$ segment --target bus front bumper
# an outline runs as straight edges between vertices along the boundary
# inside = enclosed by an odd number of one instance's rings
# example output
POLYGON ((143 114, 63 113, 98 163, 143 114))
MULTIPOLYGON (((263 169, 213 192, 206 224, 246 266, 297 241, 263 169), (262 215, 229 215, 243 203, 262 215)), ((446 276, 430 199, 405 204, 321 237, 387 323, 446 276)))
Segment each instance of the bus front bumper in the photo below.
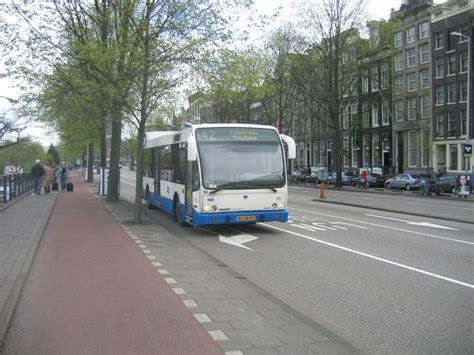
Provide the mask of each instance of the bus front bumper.
POLYGON ((286 222, 288 219, 288 211, 274 210, 276 211, 252 211, 231 213, 233 212, 225 213, 203 213, 193 212, 193 226, 220 224, 250 224, 258 222, 272 222, 276 221, 281 222, 286 222))

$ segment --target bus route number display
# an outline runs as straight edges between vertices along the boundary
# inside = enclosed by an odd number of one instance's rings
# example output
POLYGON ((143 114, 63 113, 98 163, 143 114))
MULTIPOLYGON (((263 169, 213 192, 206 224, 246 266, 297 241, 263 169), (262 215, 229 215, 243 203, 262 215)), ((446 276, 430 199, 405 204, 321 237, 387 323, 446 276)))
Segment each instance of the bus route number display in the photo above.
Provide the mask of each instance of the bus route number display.
POLYGON ((265 141, 271 140, 272 141, 276 139, 274 132, 270 130, 256 129, 228 128, 218 128, 214 129, 200 129, 196 131, 198 140, 205 141, 246 141, 250 142, 251 141, 255 142, 264 140, 265 141))

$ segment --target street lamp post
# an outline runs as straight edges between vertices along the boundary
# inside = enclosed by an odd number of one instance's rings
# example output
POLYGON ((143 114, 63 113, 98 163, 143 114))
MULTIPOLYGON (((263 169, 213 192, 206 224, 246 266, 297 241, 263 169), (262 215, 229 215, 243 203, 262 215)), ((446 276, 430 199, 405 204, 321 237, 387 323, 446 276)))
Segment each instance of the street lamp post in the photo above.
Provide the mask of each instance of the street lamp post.
MULTIPOLYGON (((470 75, 471 59, 470 61, 471 55, 471 39, 470 37, 458 32, 451 32, 450 35, 466 39, 468 42, 468 53, 467 60, 468 64, 467 73, 467 105, 466 116, 467 114, 466 121, 466 144, 471 144, 470 139, 470 106, 471 102, 470 91, 471 84, 470 83, 470 75)), ((470 161, 467 157, 465 164, 466 172, 469 170, 470 161)))

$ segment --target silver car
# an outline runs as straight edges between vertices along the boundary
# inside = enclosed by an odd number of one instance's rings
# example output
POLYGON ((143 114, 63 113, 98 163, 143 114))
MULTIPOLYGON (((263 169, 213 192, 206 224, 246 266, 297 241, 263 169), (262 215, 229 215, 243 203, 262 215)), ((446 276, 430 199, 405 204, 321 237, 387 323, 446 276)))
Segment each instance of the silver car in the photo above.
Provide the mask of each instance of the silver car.
POLYGON ((422 178, 420 175, 404 174, 399 174, 394 177, 386 180, 385 183, 385 188, 390 189, 405 189, 408 191, 419 188, 422 178))

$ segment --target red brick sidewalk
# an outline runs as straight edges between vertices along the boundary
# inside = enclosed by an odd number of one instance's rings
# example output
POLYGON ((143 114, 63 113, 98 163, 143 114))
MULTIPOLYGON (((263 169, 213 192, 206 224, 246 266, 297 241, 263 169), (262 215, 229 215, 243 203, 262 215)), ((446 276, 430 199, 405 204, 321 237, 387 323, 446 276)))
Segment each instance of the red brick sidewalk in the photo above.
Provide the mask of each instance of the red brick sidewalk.
POLYGON ((90 192, 80 178, 74 176, 74 192, 61 193, 52 213, 33 263, 7 337, 3 354, 207 354, 223 354, 218 346, 161 277, 155 268, 98 199, 90 192))

